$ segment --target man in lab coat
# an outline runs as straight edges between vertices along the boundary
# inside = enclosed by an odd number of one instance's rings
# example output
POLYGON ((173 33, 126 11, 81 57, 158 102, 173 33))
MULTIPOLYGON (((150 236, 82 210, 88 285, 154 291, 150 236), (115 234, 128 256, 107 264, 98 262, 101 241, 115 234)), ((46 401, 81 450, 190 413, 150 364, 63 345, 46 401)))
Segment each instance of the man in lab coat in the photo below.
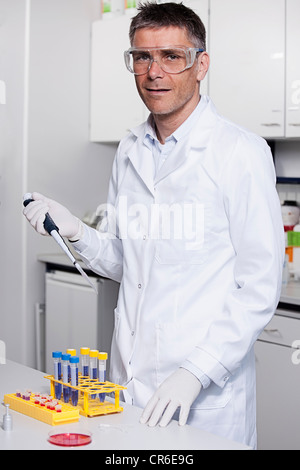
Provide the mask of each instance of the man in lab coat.
POLYGON ((166 426, 174 415, 182 426, 187 423, 211 432, 256 447, 255 370, 253 346, 259 334, 272 317, 279 301, 284 251, 283 232, 280 207, 275 187, 275 177, 271 153, 265 141, 221 117, 208 97, 200 95, 200 84, 208 71, 209 57, 205 49, 205 29, 197 15, 187 7, 175 3, 155 5, 150 3, 140 7, 130 29, 131 48, 124 54, 127 67, 135 76, 137 90, 150 112, 149 119, 129 133, 120 143, 114 162, 108 196, 107 213, 102 231, 89 228, 58 203, 34 192, 33 201, 23 212, 38 232, 44 234, 43 221, 47 210, 60 228, 61 234, 69 239, 86 264, 97 273, 121 282, 111 352, 111 380, 127 387, 125 401, 144 408, 140 422, 153 426, 166 426))

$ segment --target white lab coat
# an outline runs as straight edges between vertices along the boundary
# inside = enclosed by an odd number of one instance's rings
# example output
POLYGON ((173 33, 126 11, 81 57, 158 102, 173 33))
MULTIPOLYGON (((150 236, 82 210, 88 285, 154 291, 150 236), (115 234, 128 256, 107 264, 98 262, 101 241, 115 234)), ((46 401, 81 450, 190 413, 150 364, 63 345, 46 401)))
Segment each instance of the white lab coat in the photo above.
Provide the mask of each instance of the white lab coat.
POLYGON ((272 317, 279 299, 284 252, 284 240, 280 206, 275 187, 275 178, 272 157, 265 140, 244 130, 218 115, 210 99, 204 96, 205 106, 198 122, 189 137, 179 142, 153 181, 153 160, 151 152, 143 143, 144 124, 133 130, 120 144, 114 162, 108 200, 118 211, 116 233, 106 234, 87 228, 83 240, 74 245, 87 265, 100 274, 121 282, 118 304, 115 313, 115 326, 111 355, 111 381, 127 386, 126 399, 135 405, 143 407, 162 382, 181 365, 199 368, 212 380, 211 385, 200 393, 191 410, 188 423, 214 433, 256 447, 255 406, 255 370, 253 346, 259 334, 272 317), (185 239, 166 239, 157 237, 157 223, 148 223, 144 207, 150 208, 176 204, 179 209, 198 204, 201 227, 193 240, 191 229, 185 239), (141 225, 137 223, 138 213, 141 217, 141 225))

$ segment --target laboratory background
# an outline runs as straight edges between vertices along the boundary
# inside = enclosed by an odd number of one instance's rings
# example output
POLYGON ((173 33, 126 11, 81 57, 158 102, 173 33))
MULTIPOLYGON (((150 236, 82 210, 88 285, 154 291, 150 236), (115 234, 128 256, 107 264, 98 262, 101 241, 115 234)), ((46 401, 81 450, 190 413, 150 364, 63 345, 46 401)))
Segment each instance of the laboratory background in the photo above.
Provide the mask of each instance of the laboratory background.
MULTIPOLYGON (((118 290, 118 283, 87 273, 99 291, 97 297, 50 237, 39 236, 29 225, 22 214, 23 193, 38 191, 62 203, 80 218, 96 228, 101 218, 100 204, 105 203, 112 164, 118 143, 130 128, 144 121, 148 114, 136 91, 133 77, 125 68, 122 52, 129 47, 128 31, 131 17, 135 14, 135 2, 88 0, 0 0, 0 241, 1 251, 0 274, 0 339, 6 344, 6 359, 46 372, 50 367, 51 351, 69 347, 89 346, 96 349, 108 350, 113 326, 112 321, 118 290)), ((210 95, 220 113, 237 123, 262 136, 268 141, 273 154, 286 238, 286 258, 280 302, 274 317, 256 344, 258 442, 261 449, 300 449, 300 227, 299 223, 300 205, 300 0, 183 0, 197 12, 207 27, 207 49, 211 59, 210 71, 201 86, 201 93, 210 95)))

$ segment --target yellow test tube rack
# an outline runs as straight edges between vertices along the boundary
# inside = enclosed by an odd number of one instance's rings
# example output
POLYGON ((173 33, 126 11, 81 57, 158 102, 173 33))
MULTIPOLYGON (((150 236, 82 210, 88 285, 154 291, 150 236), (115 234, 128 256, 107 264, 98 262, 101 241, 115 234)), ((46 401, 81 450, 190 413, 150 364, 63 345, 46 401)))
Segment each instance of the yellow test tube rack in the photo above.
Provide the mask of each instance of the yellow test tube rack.
POLYGON ((72 408, 78 409, 80 414, 84 416, 89 417, 121 412, 123 411, 123 407, 120 406, 119 395, 120 391, 127 388, 107 381, 105 382, 100 382, 96 379, 92 379, 89 377, 81 376, 79 373, 78 382, 78 386, 73 386, 69 383, 65 383, 60 380, 56 380, 53 375, 45 376, 45 378, 50 380, 50 392, 52 396, 55 396, 55 383, 59 383, 63 386, 78 390, 79 394, 79 398, 77 406, 72 408), (114 399, 111 401, 104 400, 102 403, 98 398, 99 394, 109 394, 114 392, 114 399))
POLYGON ((69 404, 59 402, 61 406, 61 411, 59 412, 47 408, 47 405, 43 406, 35 403, 35 395, 31 393, 30 399, 27 401, 20 397, 16 396, 16 394, 6 394, 4 397, 4 403, 9 404, 11 409, 43 422, 53 426, 61 424, 67 424, 79 421, 79 412, 78 408, 74 407, 69 404))

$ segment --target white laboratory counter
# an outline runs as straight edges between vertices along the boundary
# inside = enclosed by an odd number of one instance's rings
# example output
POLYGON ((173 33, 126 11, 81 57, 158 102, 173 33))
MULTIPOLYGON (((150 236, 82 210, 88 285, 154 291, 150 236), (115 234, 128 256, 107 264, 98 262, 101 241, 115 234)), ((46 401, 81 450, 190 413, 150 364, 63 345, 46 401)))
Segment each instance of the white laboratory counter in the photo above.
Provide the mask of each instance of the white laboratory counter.
POLYGON ((297 306, 300 306, 300 281, 291 280, 287 285, 282 287, 281 295, 280 298, 280 302, 281 302, 297 306))
MULTIPOLYGON (((46 263, 46 264, 60 266, 61 268, 65 268, 74 269, 75 272, 77 270, 76 269, 72 264, 71 260, 63 253, 53 253, 51 254, 39 254, 37 258, 39 260, 38 261, 46 263)), ((97 274, 92 272, 87 267, 83 262, 79 256, 70 246, 70 244, 68 244, 69 248, 70 248, 73 255, 76 260, 80 265, 80 266, 86 270, 90 271, 94 276, 97 276, 97 274)))
MULTIPOLYGON (((90 418, 80 416, 78 423, 72 423, 67 426, 68 430, 79 431, 90 431, 92 435, 92 442, 85 446, 75 448, 83 450, 92 450, 115 451, 108 455, 122 455, 117 452, 123 450, 127 452, 131 450, 134 456, 134 450, 173 450, 173 454, 180 454, 180 451, 188 451, 192 456, 194 451, 203 450, 247 450, 247 447, 189 426, 179 427, 176 421, 172 421, 166 428, 151 428, 138 422, 142 409, 121 403, 125 410, 120 413, 90 418)), ((59 450, 67 448, 54 446, 48 442, 49 431, 66 429, 65 425, 52 426, 12 410, 13 426, 12 431, 4 431, 2 427, 3 416, 6 408, 2 405, 4 395, 14 393, 17 389, 25 391, 29 387, 33 392, 50 393, 50 383, 41 372, 7 360, 5 365, 0 365, 0 450, 59 450)))
MULTIPOLYGON (((283 286, 280 298, 280 302, 289 304, 297 306, 300 306, 300 280, 296 281, 293 279, 291 279, 286 286, 283 286)), ((64 253, 49 254, 45 253, 38 256, 39 261, 51 266, 59 266, 63 269, 66 268, 75 269, 72 265, 71 261, 68 258, 64 253)), ((89 271, 89 275, 97 276, 96 274, 89 270, 86 266, 80 259, 79 255, 75 252, 71 251, 81 266, 83 268, 89 271)))
MULTIPOLYGON (((280 298, 280 302, 289 304, 297 306, 300 306, 300 280, 295 280, 292 278, 287 285, 282 287, 282 290, 280 298)), ((67 268, 75 270, 67 256, 63 253, 50 254, 44 253, 46 254, 38 254, 38 261, 43 262, 47 265, 58 266, 62 269, 67 268)), ((86 266, 80 259, 79 255, 73 250, 72 252, 74 256, 81 266, 83 268, 88 271, 89 271, 89 275, 97 276, 98 275, 89 270, 86 266)))

